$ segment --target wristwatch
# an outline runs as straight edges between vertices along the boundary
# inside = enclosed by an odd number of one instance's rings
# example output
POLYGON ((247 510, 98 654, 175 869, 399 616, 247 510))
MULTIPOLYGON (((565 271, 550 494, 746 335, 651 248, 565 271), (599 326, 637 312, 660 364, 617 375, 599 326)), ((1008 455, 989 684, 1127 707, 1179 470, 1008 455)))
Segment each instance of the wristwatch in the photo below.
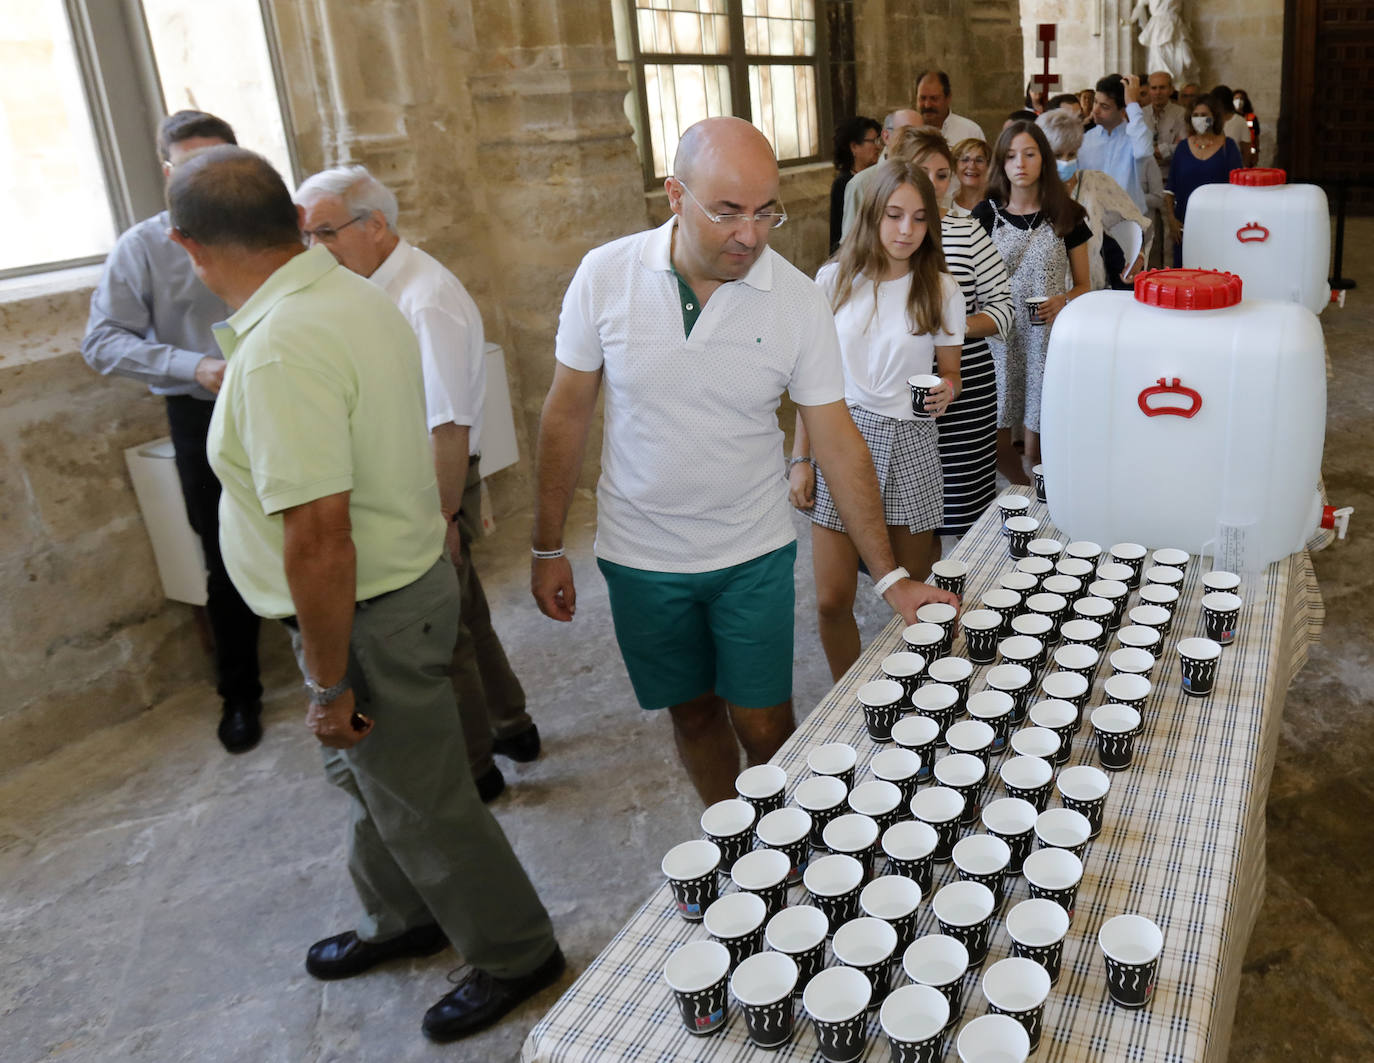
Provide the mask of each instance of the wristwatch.
POLYGON ((346 674, 343 678, 333 686, 325 687, 308 675, 305 679, 305 686, 309 694, 312 703, 321 706, 327 706, 352 688, 348 678, 346 674))

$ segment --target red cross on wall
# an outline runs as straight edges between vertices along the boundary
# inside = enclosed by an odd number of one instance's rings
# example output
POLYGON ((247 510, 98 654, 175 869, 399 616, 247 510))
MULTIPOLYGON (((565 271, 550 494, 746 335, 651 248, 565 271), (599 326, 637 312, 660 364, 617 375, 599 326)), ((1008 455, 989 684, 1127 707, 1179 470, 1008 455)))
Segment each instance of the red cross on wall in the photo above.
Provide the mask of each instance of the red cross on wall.
POLYGON ((1056 24, 1037 24, 1037 35, 1036 57, 1043 60, 1043 71, 1034 75, 1031 80, 1043 91, 1047 100, 1053 90, 1059 86, 1060 80, 1057 74, 1050 73, 1050 60, 1056 57, 1056 24))

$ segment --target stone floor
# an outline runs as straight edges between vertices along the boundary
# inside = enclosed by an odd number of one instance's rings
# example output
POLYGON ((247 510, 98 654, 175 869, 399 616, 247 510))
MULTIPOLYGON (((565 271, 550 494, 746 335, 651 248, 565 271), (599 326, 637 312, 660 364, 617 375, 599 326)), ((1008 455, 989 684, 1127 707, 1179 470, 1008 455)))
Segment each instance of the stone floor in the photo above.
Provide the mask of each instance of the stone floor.
MULTIPOLYGON (((307 944, 350 925, 353 903, 343 864, 344 798, 323 780, 283 637, 268 636, 267 734, 259 749, 238 758, 224 756, 213 737, 212 689, 203 681, 123 726, 93 735, 0 783, 0 1060, 297 1061, 516 1060, 526 1032, 558 994, 551 989, 487 1034, 446 1048, 429 1045, 418 1032, 419 1016, 448 987, 444 977, 460 961, 450 952, 341 983, 315 983, 301 967, 307 944)), ((1315 557, 1328 608, 1325 640, 1291 690, 1270 800, 1267 897, 1249 949, 1233 1039, 1232 1060, 1374 1060, 1374 788, 1367 771, 1374 749, 1368 706, 1374 687, 1374 489, 1364 437, 1374 405, 1374 371, 1365 352, 1374 329, 1374 220, 1352 224, 1346 273, 1365 282, 1346 308, 1323 316, 1334 367, 1325 475, 1333 501, 1358 507, 1355 538, 1315 557)), ((547 752, 533 765, 502 765, 512 786, 493 807, 551 911, 571 967, 558 989, 565 988, 656 884, 663 840, 694 834, 698 805, 674 759, 664 717, 637 712, 611 637, 604 586, 590 562, 591 504, 585 497, 575 507, 568 538, 580 580, 578 620, 564 627, 538 616, 526 591, 526 518, 511 518, 477 556, 511 659, 526 682, 547 752)), ((805 535, 798 570, 796 701, 800 708, 814 704, 829 686, 814 630, 805 535)), ((863 602, 864 639, 881 628, 883 609, 863 602)))

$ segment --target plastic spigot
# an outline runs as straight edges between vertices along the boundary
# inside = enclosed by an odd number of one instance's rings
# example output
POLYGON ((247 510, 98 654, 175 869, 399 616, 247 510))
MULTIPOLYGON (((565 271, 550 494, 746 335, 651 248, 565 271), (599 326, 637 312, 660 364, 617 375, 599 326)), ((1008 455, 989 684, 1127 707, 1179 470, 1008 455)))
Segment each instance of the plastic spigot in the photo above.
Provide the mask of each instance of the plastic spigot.
POLYGON ((1327 505, 1323 507, 1320 525, 1323 529, 1336 529, 1338 539, 1343 540, 1347 537, 1349 521, 1355 511, 1353 507, 1343 507, 1339 508, 1327 505))

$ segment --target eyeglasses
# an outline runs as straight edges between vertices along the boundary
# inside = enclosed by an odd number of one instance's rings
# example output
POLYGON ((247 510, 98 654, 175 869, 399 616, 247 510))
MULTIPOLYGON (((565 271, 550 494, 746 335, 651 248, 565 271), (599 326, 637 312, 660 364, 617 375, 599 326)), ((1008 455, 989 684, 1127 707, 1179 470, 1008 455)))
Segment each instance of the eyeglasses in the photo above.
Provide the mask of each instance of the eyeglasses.
POLYGON ((342 230, 357 222, 365 219, 368 215, 358 215, 336 228, 328 225, 322 225, 312 229, 303 229, 302 234, 307 240, 312 238, 327 243, 335 239, 342 230))
POLYGON ((864 144, 876 144, 880 142, 880 137, 875 135, 874 136, 866 137, 860 142, 864 144))
POLYGON ((779 227, 787 220, 788 216, 785 210, 778 212, 763 212, 756 214, 718 214, 710 212, 680 179, 674 178, 677 182, 712 224, 733 227, 743 224, 758 225, 773 229, 779 227))

